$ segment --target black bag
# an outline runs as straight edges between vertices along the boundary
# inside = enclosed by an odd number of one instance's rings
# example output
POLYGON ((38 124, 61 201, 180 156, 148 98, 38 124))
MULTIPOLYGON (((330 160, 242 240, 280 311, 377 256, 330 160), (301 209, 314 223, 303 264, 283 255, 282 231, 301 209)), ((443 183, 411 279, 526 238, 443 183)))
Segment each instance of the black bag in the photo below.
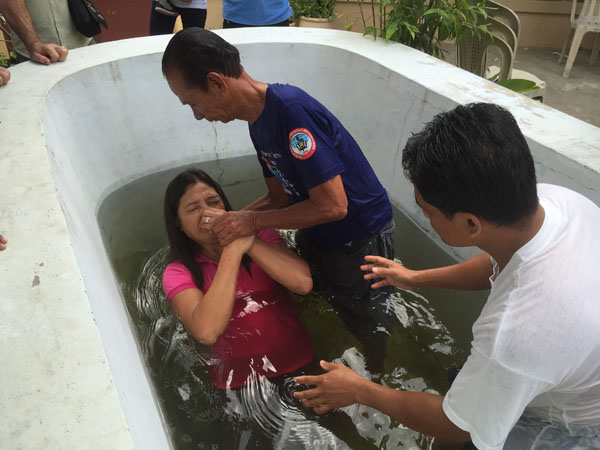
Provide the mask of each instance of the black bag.
POLYGON ((106 21, 104 17, 90 0, 68 0, 68 5, 71 16, 77 30, 85 36, 90 37, 95 36, 101 32, 100 24, 101 25, 108 29, 106 21))

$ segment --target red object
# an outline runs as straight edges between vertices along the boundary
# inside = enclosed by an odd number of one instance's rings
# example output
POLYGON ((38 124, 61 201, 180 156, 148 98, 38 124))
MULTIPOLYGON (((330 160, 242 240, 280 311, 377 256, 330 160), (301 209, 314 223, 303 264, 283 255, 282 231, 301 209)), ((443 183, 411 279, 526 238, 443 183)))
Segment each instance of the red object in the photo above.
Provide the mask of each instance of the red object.
POLYGON ((101 33, 93 38, 98 43, 149 35, 149 27, 151 4, 151 0, 94 0, 95 5, 105 18, 108 24, 108 29, 103 28, 101 33))
MULTIPOLYGON (((239 270, 236 287, 236 295, 230 321, 227 327, 211 348, 211 358, 207 366, 212 383, 217 387, 222 389, 238 387, 258 380, 258 376, 272 377, 292 372, 307 364, 312 360, 314 351, 311 337, 299 322, 288 292, 274 280, 255 262, 250 261, 251 276, 242 266, 239 270)), ((189 271, 179 262, 172 262, 167 268, 163 276, 163 288, 169 302, 178 293, 186 289, 196 288, 189 271)), ((207 292, 217 271, 218 263, 200 254, 196 259, 202 264, 203 278, 202 292, 207 292)), ((257 235, 270 245, 282 243, 282 239, 275 230, 263 230, 257 235)))

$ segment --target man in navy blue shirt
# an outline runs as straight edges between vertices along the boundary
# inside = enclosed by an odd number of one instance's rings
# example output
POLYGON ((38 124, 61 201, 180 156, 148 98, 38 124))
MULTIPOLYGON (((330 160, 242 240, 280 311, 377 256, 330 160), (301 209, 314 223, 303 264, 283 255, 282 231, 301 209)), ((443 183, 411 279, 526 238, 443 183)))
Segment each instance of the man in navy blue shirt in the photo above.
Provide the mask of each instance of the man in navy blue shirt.
MULTIPOLYGON (((352 332, 358 335, 370 336, 382 327, 389 328, 382 303, 387 296, 370 288, 360 269, 366 255, 376 255, 392 258, 394 253, 392 209, 386 193, 358 145, 338 119, 316 100, 297 87, 280 84, 267 84, 253 79, 243 70, 237 49, 212 32, 200 29, 188 28, 176 34, 166 48, 162 62, 162 69, 171 89, 183 104, 189 105, 197 119, 226 122, 236 119, 248 121, 252 141, 263 170, 268 192, 241 210, 222 214, 209 210, 204 212, 201 225, 211 230, 223 247, 238 237, 253 235, 265 228, 298 229, 296 240, 301 254, 311 263, 314 279, 320 290, 334 293, 333 302, 352 332), (381 301, 376 302, 376 291, 381 301)), ((377 343, 365 342, 367 352, 377 359, 384 357, 381 339, 377 343)))

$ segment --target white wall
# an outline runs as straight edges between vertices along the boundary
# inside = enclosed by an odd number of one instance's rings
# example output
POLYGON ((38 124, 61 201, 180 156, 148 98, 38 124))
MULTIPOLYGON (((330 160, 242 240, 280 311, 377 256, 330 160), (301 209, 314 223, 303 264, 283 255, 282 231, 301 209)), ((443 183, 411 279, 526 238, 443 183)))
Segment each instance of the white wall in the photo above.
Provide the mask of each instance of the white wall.
MULTIPOLYGON (((67 62, 46 67, 28 63, 15 67, 10 85, 0 89, 0 177, 3 181, 0 202, 0 232, 9 238, 9 248, 0 255, 0 282, 4 293, 0 308, 3 363, 0 373, 3 381, 1 404, 13 414, 4 421, 9 431, 0 444, 49 443, 32 448, 73 447, 80 441, 106 442, 106 448, 166 448, 168 444, 118 287, 104 250, 96 220, 97 209, 109 193, 141 176, 186 163, 253 153, 245 123, 215 124, 194 121, 191 111, 170 93, 160 71, 160 60, 168 35, 102 44, 71 52, 67 62)), ((491 101, 507 107, 515 115, 532 148, 540 180, 572 187, 600 204, 600 130, 412 49, 346 32, 290 28, 274 29, 219 30, 221 36, 240 47, 244 67, 254 78, 269 82, 287 82, 304 88, 332 110, 356 138, 396 204, 424 228, 428 227, 414 203, 412 190, 401 173, 401 151, 407 138, 439 112, 470 101, 491 101)), ((469 250, 454 252, 459 258, 469 254, 469 250)))

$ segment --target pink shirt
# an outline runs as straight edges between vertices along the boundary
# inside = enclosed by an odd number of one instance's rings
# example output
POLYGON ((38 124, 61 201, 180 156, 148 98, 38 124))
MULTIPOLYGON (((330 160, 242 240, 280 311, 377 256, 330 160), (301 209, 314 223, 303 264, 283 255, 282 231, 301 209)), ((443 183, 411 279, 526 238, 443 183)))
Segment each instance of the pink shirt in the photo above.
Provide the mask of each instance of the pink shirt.
MULTIPOLYGON (((229 325, 211 348, 211 359, 208 369, 213 384, 220 388, 233 388, 255 380, 260 375, 271 377, 294 371, 312 360, 314 352, 311 338, 298 320, 287 290, 276 282, 251 259, 250 268, 252 276, 241 266, 238 275, 234 305, 229 325)), ((169 303, 177 293, 190 288, 197 288, 188 269, 178 261, 168 265, 163 275, 163 287, 169 303)), ((219 263, 199 253, 197 259, 202 265, 204 280, 201 291, 206 292, 212 283, 219 263)), ((284 242, 275 230, 262 230, 257 236, 272 246, 284 242)))

